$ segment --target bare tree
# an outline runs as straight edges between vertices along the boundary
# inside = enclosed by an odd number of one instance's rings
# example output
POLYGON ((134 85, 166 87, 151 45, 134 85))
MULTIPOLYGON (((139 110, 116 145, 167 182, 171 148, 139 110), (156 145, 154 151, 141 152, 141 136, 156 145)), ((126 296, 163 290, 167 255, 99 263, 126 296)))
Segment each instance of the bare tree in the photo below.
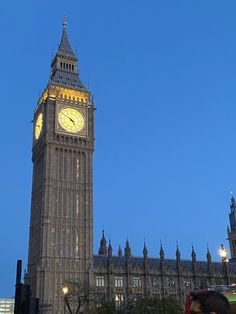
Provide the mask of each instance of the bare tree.
POLYGON ((65 304, 71 314, 78 314, 82 308, 84 308, 96 301, 96 297, 97 298, 95 294, 94 289, 88 288, 84 285, 83 285, 79 282, 67 281, 64 288, 63 288, 65 304))

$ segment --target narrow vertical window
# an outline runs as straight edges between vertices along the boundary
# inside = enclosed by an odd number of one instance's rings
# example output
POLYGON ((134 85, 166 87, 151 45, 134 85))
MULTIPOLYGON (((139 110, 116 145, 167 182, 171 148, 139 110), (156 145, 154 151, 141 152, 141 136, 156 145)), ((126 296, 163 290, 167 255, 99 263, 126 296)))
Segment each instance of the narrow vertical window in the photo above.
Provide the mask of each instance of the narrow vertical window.
POLYGON ((79 255, 79 238, 77 233, 76 238, 76 257, 80 256, 79 255))
POLYGON ((133 287, 136 288, 140 288, 141 286, 141 278, 139 277, 133 277, 133 287))
POLYGON ((78 215, 79 211, 79 196, 77 193, 76 198, 76 212, 78 215))
POLYGON ((123 287, 123 277, 115 277, 115 287, 123 287))
POLYGON ((104 276, 96 276, 96 287, 104 287, 105 285, 105 280, 104 276))
POLYGON ((116 307, 120 307, 124 301, 124 294, 120 293, 116 294, 115 295, 115 303, 116 307))
POLYGON ((78 157, 77 159, 77 179, 79 177, 80 169, 80 163, 78 157))

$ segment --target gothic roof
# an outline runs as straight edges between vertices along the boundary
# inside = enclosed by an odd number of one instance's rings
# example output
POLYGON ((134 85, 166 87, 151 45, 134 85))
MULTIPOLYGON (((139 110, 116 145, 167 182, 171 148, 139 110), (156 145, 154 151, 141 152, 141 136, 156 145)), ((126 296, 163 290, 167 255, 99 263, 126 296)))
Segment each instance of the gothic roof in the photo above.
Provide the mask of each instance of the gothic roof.
POLYGON ((57 71, 55 71, 51 77, 50 82, 57 85, 64 87, 81 90, 85 90, 85 89, 79 77, 78 73, 73 73, 62 71, 64 70, 57 69, 57 71))
POLYGON ((51 70, 50 83, 67 88, 71 88, 77 90, 86 91, 84 86, 80 79, 77 63, 77 58, 72 49, 67 35, 66 28, 67 23, 64 19, 63 30, 60 44, 57 52, 53 61, 51 65, 51 70))
MULTIPOLYGON (((105 271, 107 269, 108 261, 108 256, 102 256, 94 255, 94 266, 95 272, 102 269, 105 271)), ((112 264, 114 268, 126 268, 126 256, 112 256, 112 264)), ((130 261, 130 265, 131 269, 143 269, 144 261, 144 257, 131 257, 129 261, 130 261)), ((160 270, 160 258, 148 258, 147 261, 148 268, 151 270, 160 270)), ((193 264, 192 260, 180 260, 180 266, 183 272, 188 272, 188 273, 193 271, 193 264)), ((165 259, 164 264, 165 270, 168 272, 176 271, 176 259, 165 259)), ((208 263, 204 261, 196 261, 195 266, 196 272, 202 272, 207 273, 208 269, 208 263)), ((222 262, 213 262, 209 265, 211 265, 211 270, 216 273, 222 273, 222 262)), ((227 265, 229 272, 236 273, 236 263, 229 262, 227 265)))
POLYGON ((73 51, 69 42, 66 30, 66 26, 67 24, 65 20, 64 19, 63 27, 63 31, 61 41, 58 50, 58 54, 60 54, 62 56, 71 57, 73 59, 77 60, 77 59, 73 51))

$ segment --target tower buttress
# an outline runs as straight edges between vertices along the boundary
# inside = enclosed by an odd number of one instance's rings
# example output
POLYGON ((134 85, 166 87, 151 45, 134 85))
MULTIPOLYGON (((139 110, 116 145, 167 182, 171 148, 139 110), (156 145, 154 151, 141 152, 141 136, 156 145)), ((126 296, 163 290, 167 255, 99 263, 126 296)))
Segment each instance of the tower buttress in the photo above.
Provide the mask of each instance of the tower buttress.
POLYGON ((230 261, 235 262, 236 262, 236 203, 234 198, 232 195, 231 200, 230 207, 230 211, 229 216, 230 226, 227 227, 228 238, 230 249, 231 257, 230 261))

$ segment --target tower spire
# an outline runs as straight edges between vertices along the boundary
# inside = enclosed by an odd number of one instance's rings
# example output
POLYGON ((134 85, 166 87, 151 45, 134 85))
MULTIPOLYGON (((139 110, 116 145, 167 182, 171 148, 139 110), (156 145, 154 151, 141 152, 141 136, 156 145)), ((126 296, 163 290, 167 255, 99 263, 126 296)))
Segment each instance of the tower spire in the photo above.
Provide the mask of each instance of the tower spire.
POLYGON ((67 25, 66 15, 65 14, 63 21, 63 29, 66 29, 67 25))
POLYGON ((100 243, 99 251, 98 254, 102 256, 108 255, 107 254, 107 243, 105 237, 104 228, 102 232, 102 237, 100 243))
POLYGON ((118 256, 121 257, 122 257, 122 252, 121 245, 119 243, 118 256))
POLYGON ((79 74, 77 62, 78 61, 76 55, 71 47, 67 34, 67 24, 66 17, 64 17, 62 35, 60 43, 56 54, 52 62, 51 66, 51 70, 50 83, 68 88, 72 88, 73 89, 82 91, 86 91, 80 79, 79 74))
POLYGON ((207 260, 208 264, 211 264, 211 256, 208 245, 207 246, 207 260))
POLYGON ((195 250, 193 244, 192 247, 192 252, 191 255, 193 264, 194 263, 196 263, 196 255, 195 250))
POLYGON ((161 262, 162 261, 164 261, 164 251, 162 245, 162 241, 160 241, 160 252, 159 253, 161 262))
POLYGON ((63 31, 60 44, 58 50, 58 54, 62 55, 63 56, 69 57, 76 61, 77 61, 77 59, 71 47, 67 34, 67 24, 66 17, 64 17, 63 26, 63 31))
POLYGON ((146 243, 144 240, 143 254, 144 259, 147 259, 148 255, 148 251, 147 248, 146 243))
POLYGON ((177 262, 180 262, 181 255, 179 250, 178 243, 177 241, 176 246, 176 258, 177 262))

